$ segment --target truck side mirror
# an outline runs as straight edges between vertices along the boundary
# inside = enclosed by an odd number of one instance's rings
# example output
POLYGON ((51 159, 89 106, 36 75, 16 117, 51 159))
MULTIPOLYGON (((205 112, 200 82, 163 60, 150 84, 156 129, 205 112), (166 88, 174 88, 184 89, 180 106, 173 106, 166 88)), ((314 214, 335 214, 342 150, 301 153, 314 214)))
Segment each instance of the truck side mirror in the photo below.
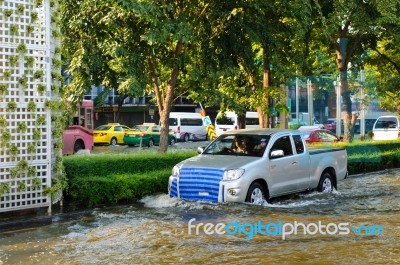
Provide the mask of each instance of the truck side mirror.
POLYGON ((284 156, 284 151, 279 149, 277 150, 272 150, 270 154, 270 158, 272 159, 282 157, 284 156))

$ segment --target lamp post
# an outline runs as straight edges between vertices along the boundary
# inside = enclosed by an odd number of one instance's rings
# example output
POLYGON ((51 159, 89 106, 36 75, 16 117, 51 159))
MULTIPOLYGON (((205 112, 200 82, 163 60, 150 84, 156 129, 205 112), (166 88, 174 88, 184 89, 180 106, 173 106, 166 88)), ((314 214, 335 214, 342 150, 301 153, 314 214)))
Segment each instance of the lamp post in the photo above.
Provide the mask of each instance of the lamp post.
POLYGON ((307 121, 308 125, 314 125, 314 121, 313 116, 314 118, 313 103, 313 95, 311 79, 310 81, 308 78, 307 83, 308 101, 308 119, 307 121))
POLYGON ((297 71, 296 73, 296 81, 295 94, 296 110, 296 123, 300 122, 299 121, 299 80, 297 76, 297 71))
POLYGON ((336 92, 336 134, 339 138, 341 135, 341 82, 339 81, 334 81, 334 84, 336 92))
POLYGON ((364 84, 365 78, 364 71, 362 70, 360 70, 360 81, 361 85, 360 90, 360 97, 361 105, 360 103, 361 108, 360 113, 360 136, 361 140, 364 140, 365 138, 365 106, 363 106, 364 104, 364 84))

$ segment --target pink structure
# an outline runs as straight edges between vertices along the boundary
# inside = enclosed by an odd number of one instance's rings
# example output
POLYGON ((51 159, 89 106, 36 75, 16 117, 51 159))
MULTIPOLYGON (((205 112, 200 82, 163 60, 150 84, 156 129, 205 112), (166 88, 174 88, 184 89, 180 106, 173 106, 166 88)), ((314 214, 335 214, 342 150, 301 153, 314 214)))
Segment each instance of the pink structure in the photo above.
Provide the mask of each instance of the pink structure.
POLYGON ((74 154, 80 150, 85 149, 92 150, 94 145, 93 140, 94 120, 93 113, 94 108, 93 101, 89 100, 83 100, 82 105, 78 107, 78 111, 77 112, 73 119, 73 122, 64 130, 63 135, 63 155, 74 154))

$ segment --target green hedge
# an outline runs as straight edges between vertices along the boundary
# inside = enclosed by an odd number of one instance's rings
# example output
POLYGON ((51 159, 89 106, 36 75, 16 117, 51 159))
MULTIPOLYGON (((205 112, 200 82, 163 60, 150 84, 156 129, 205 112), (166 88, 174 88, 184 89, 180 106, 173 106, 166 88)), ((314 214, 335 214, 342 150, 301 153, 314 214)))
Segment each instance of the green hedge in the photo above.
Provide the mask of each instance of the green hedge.
POLYGON ((64 164, 66 172, 68 178, 73 178, 77 176, 94 176, 101 177, 99 176, 107 177, 112 175, 129 173, 128 174, 151 172, 152 171, 163 170, 167 168, 171 170, 174 165, 183 160, 189 157, 196 155, 195 151, 183 151, 181 152, 177 152, 164 154, 152 153, 115 154, 101 155, 90 155, 70 156, 64 157, 64 164))
POLYGON ((390 141, 368 142, 363 142, 358 141, 348 144, 341 144, 346 148, 348 156, 348 168, 349 174, 357 174, 376 171, 391 168, 400 167, 400 141, 390 141))
POLYGON ((91 207, 96 205, 105 204, 115 204, 123 202, 133 202, 143 197, 144 196, 161 192, 167 193, 168 179, 171 172, 170 168, 148 173, 132 174, 112 175, 107 177, 99 176, 77 177, 71 180, 69 198, 75 203, 82 205, 91 207))
POLYGON ((65 198, 70 202, 74 204, 90 207, 102 204, 113 204, 127 202, 132 202, 141 198, 146 195, 162 192, 166 194, 168 186, 168 179, 174 165, 185 159, 196 155, 196 151, 184 151, 180 152, 170 153, 165 154, 149 153, 122 154, 114 155, 90 155, 72 156, 64 157, 64 165, 68 181, 68 188, 65 198))

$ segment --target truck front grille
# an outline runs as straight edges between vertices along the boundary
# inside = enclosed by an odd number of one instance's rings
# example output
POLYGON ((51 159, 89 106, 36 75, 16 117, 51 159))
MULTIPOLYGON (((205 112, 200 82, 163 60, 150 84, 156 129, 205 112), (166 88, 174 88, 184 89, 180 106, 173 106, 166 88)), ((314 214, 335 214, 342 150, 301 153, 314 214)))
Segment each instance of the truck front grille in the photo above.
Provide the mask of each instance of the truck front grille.
POLYGON ((215 202, 218 202, 219 188, 220 182, 222 179, 223 173, 224 171, 220 169, 200 167, 182 167, 180 171, 179 184, 178 182, 179 197, 183 199, 196 200, 215 202))

